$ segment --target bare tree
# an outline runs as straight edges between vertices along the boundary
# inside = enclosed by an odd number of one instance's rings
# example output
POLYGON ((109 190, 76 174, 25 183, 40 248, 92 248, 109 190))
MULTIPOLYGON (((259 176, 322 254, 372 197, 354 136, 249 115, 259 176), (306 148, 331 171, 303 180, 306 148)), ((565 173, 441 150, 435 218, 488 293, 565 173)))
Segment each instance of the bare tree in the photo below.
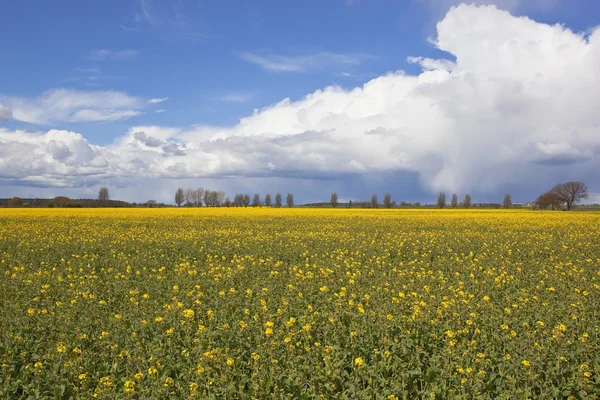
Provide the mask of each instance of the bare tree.
POLYGON ((146 207, 151 208, 153 208, 157 206, 157 201, 155 200, 148 200, 146 203, 146 207))
POLYGON ((551 192, 546 192, 538 197, 535 202, 535 208, 542 209, 547 209, 549 206, 553 210, 560 208, 561 202, 557 195, 551 192))
POLYGON ((14 197, 8 200, 8 206, 11 207, 19 207, 23 205, 23 200, 19 197, 14 197))
POLYGON ((294 197, 292 193, 288 193, 287 195, 286 202, 287 206, 291 208, 294 204, 294 197))
POLYGON ((560 201, 566 204, 567 210, 571 210, 574 204, 580 200, 588 198, 588 190, 587 186, 583 183, 578 181, 571 181, 566 183, 558 184, 553 187, 550 192, 556 195, 560 201))
POLYGON ((242 206, 243 204, 243 195, 241 194, 236 194, 234 197, 233 202, 233 206, 238 207, 242 206))
POLYGON ((332 206, 332 207, 336 207, 338 204, 338 196, 336 192, 331 193, 330 202, 332 206))
POLYGON ((228 196, 225 200, 224 205, 228 208, 230 207, 232 203, 229 198, 228 196))
POLYGON ((109 199, 109 192, 108 188, 104 187, 101 187, 99 191, 98 198, 99 202, 104 206, 109 199))
POLYGON ((446 195, 444 192, 440 192, 438 196, 437 202, 437 206, 441 209, 446 205, 446 195))
POLYGON ((272 195, 269 194, 265 195, 265 197, 264 202, 266 207, 270 207, 272 202, 271 200, 271 196, 272 195))
POLYGON ((248 194, 244 194, 243 197, 243 206, 247 208, 250 203, 250 198, 248 194))
POLYGON ((211 203, 213 199, 212 191, 208 189, 207 188, 204 192, 203 197, 204 203, 205 203, 207 207, 210 207, 212 205, 211 203))
POLYGON ((253 198, 252 205, 253 207, 257 207, 260 206, 260 197, 258 193, 256 193, 253 198))
POLYGON ((70 199, 70 198, 63 196, 58 196, 54 198, 54 203, 56 207, 66 207, 68 203, 69 205, 70 199))
POLYGON ((280 207, 282 206, 282 197, 280 193, 277 193, 275 199, 275 206, 279 208, 280 207))
POLYGON ((224 203, 225 199, 225 192, 221 191, 217 191, 216 194, 216 206, 220 206, 224 203))
POLYGON ((204 193, 204 201, 207 206, 217 207, 223 204, 225 197, 225 193, 221 191, 205 190, 204 193))
POLYGON ((453 193, 451 199, 451 204, 452 208, 456 208, 458 205, 458 197, 456 193, 453 193))
POLYGON ((376 193, 374 193, 371 198, 371 207, 376 208, 378 207, 378 198, 376 193))
POLYGON ((392 206, 392 202, 391 195, 390 193, 386 193, 384 197, 383 203, 386 209, 387 208, 391 208, 392 206))
POLYGON ((463 206, 466 208, 470 208, 472 204, 471 196, 470 194, 466 194, 464 199, 463 202, 463 206))
POLYGON ((183 188, 178 188, 175 195, 175 201, 179 208, 181 205, 184 201, 184 192, 183 188))
POLYGON ((511 207, 512 205, 512 200, 511 195, 507 193, 508 194, 505 194, 503 201, 503 207, 507 209, 511 207))
POLYGON ((197 207, 201 207, 204 196, 205 189, 201 187, 198 187, 195 192, 195 203, 197 207))
POLYGON ((186 206, 190 206, 194 204, 195 192, 195 190, 189 188, 185 190, 184 195, 184 201, 186 205, 186 206))

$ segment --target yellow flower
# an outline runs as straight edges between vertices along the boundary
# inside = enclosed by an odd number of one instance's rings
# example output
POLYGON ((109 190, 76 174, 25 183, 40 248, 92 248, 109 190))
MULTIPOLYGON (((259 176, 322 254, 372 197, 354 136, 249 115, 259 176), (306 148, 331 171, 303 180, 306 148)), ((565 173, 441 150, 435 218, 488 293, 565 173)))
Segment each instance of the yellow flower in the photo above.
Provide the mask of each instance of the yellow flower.
POLYGON ((165 387, 167 387, 173 385, 174 383, 173 379, 171 377, 167 377, 164 382, 163 385, 165 387))
POLYGON ((273 335, 273 331, 272 328, 266 328, 265 333, 266 336, 269 337, 273 335))
POLYGON ((187 319, 191 319, 194 318, 195 314, 194 310, 190 309, 184 309, 182 313, 183 317, 187 319))
POLYGON ((148 370, 148 374, 150 375, 157 374, 158 372, 158 370, 154 367, 150 367, 148 370))
POLYGON ((78 375, 78 379, 81 381, 86 380, 87 376, 87 374, 85 373, 80 374, 78 375))
POLYGON ((228 358, 226 362, 227 365, 231 367, 232 366, 234 365, 234 359, 232 358, 228 358))
POLYGON ((356 357, 354 361, 355 365, 360 367, 360 366, 364 365, 364 360, 360 357, 356 357))
POLYGON ((111 377, 105 376, 100 379, 100 383, 105 387, 108 387, 112 385, 112 382, 110 378, 111 377))
POLYGON ((56 351, 59 353, 64 353, 66 351, 66 347, 63 343, 59 343, 58 342, 56 351))
POLYGON ((126 380, 124 384, 125 391, 126 393, 130 393, 134 391, 135 389, 135 382, 131 380, 126 380))
POLYGON ((523 360, 522 363, 524 367, 530 367, 531 364, 530 363, 528 360, 523 360))

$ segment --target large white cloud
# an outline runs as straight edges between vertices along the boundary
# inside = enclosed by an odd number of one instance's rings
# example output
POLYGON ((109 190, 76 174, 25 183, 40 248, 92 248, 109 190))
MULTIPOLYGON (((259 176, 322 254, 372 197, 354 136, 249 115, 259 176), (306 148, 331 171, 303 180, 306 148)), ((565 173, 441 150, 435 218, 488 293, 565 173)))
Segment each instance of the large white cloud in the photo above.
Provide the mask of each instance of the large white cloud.
MULTIPOLYGON (((399 71, 376 78, 351 91, 332 86, 315 92, 298 101, 285 100, 255 112, 232 127, 198 126, 186 129, 145 126, 133 127, 111 146, 92 146, 79 134, 55 131, 36 135, 0 130, 0 175, 19 181, 36 179, 49 185, 90 184, 111 178, 124 182, 145 178, 183 179, 198 178, 215 179, 232 176, 285 178, 290 177, 332 179, 350 175, 383 174, 393 171, 406 171, 418 175, 424 187, 431 191, 495 191, 504 186, 559 179, 585 179, 600 167, 600 114, 596 111, 600 100, 600 29, 588 35, 574 33, 560 25, 551 26, 511 15, 494 7, 462 5, 451 9, 437 27, 436 46, 454 56, 455 60, 412 57, 408 61, 421 64, 424 70, 416 77, 399 71)), ((21 111, 14 108, 16 119, 21 111)))

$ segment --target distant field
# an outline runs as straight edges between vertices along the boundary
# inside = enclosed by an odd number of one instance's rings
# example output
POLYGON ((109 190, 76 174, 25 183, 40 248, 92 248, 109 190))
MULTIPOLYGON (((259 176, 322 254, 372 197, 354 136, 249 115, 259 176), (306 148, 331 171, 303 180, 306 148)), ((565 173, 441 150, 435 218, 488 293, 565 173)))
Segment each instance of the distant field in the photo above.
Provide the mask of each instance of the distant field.
POLYGON ((0 398, 154 399, 165 398, 405 398, 460 399, 483 398, 600 398, 600 213, 546 212, 487 210, 240 209, 0 209, 0 321, 0 398))

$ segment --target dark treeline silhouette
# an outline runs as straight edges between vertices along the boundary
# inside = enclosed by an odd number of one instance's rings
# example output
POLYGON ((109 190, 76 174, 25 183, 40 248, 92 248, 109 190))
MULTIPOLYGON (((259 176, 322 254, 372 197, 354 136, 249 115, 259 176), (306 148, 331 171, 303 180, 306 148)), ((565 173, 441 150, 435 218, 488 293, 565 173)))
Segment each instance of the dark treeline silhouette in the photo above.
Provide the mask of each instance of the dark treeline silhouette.
MULTIPOLYGON (((97 199, 73 199, 63 196, 58 196, 52 199, 42 198, 22 198, 18 197, 8 198, 0 198, 0 207, 30 207, 65 208, 86 208, 109 207, 141 207, 145 206, 145 203, 133 203, 117 200, 107 200, 103 202, 97 199)), ((158 203, 155 204, 159 207, 158 203)))

